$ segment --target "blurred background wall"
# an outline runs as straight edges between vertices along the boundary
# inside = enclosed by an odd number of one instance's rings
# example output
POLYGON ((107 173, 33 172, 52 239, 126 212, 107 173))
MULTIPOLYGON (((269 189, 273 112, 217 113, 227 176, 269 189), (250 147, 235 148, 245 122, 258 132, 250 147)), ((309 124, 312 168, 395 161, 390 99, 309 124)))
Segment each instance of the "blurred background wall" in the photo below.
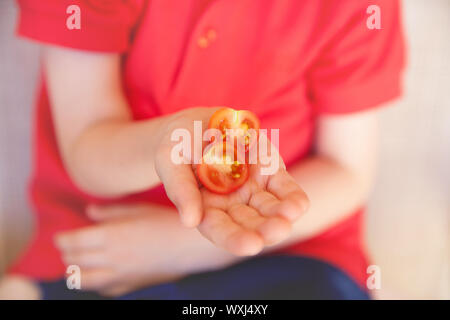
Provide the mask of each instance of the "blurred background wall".
POLYGON ((17 12, 14 0, 0 0, 0 271, 5 268, 5 264, 11 261, 24 245, 29 237, 32 225, 30 212, 27 201, 26 189, 30 168, 30 131, 32 107, 34 100, 34 95, 38 73, 39 57, 37 45, 15 38, 14 34, 17 12))
MULTIPOLYGON (((405 0, 404 5, 404 17, 409 49, 409 61, 405 85, 405 96, 392 108, 385 109, 381 116, 381 149, 378 178, 368 210, 366 232, 367 243, 375 264, 381 267, 382 287, 378 293, 381 298, 427 298, 450 299, 450 75, 450 43, 448 35, 450 28, 450 0, 405 0)), ((26 197, 26 184, 30 169, 30 118, 38 72, 39 59, 37 45, 13 37, 17 11, 12 0, 0 0, 0 239, 0 273, 16 255, 28 240, 32 225, 32 219, 26 197)))
POLYGON ((450 298, 450 257, 450 76, 450 0, 429 1, 417 0, 404 0, 404 20, 409 49, 409 61, 405 81, 405 94, 396 107, 383 111, 381 117, 381 149, 378 178, 369 207, 367 222, 367 241, 375 263, 381 267, 382 279, 382 297, 418 298, 450 298))

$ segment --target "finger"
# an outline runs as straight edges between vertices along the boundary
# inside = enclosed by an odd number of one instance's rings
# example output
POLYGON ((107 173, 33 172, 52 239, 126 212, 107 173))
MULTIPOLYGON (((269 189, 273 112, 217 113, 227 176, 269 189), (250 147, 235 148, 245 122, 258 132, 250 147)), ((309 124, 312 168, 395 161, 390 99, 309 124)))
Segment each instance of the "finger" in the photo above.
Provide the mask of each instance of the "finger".
POLYGON ((113 205, 102 206, 96 205, 88 205, 86 208, 86 213, 91 220, 98 221, 102 221, 115 219, 124 217, 128 217, 137 214, 147 211, 149 206, 145 204, 134 204, 130 205, 120 204, 115 204, 113 205))
POLYGON ((86 290, 93 290, 97 291, 108 287, 114 284, 117 280, 117 273, 113 269, 105 268, 98 268, 94 269, 81 269, 81 289, 86 290))
POLYGON ((279 217, 271 217, 266 220, 263 224, 259 226, 258 231, 263 236, 266 245, 273 245, 278 243, 288 238, 290 234, 292 229, 292 225, 287 219, 279 217))
POLYGON ((267 217, 267 219, 265 223, 259 227, 259 232, 264 236, 266 244, 270 245, 278 243, 287 238, 291 232, 292 226, 289 220, 283 217, 282 213, 283 209, 281 205, 282 203, 279 199, 269 192, 261 191, 252 195, 249 201, 249 205, 257 210, 262 216, 267 217))
POLYGON ((122 209, 124 209, 121 205, 119 209, 117 206, 108 206, 88 205, 86 208, 86 213, 89 218, 95 221, 102 221, 110 219, 115 218, 122 215, 127 211, 122 209))
POLYGON ((62 259, 65 265, 76 265, 82 268, 104 268, 109 267, 109 263, 107 261, 104 250, 97 250, 89 251, 83 250, 81 251, 70 251, 62 253, 62 259))
POLYGON ((139 284, 127 283, 125 284, 116 284, 109 287, 107 287, 103 289, 99 292, 101 296, 106 297, 112 298, 114 297, 118 297, 130 292, 133 288, 140 288, 139 284))
POLYGON ((237 204, 228 209, 228 213, 235 222, 240 225, 247 229, 256 230, 265 220, 258 212, 258 211, 244 204, 237 204))
POLYGON ((278 198, 281 202, 279 206, 279 213, 291 221, 298 219, 302 214, 306 212, 309 206, 309 201, 307 196, 292 177, 284 170, 279 170, 277 173, 270 177, 267 186, 267 190, 278 198))
POLYGON ((256 209, 246 205, 241 204, 232 207, 228 212, 235 222, 243 226, 244 228, 256 231, 261 235, 266 245, 269 245, 277 243, 287 238, 291 230, 291 224, 286 219, 275 216, 267 218, 263 217, 256 209))
POLYGON ((55 243, 58 248, 65 251, 72 250, 91 249, 102 248, 105 243, 105 238, 103 228, 95 226, 91 227, 88 227, 74 231, 60 233, 56 235, 55 239, 55 243))
MULTIPOLYGON (((200 223, 202 216, 202 207, 201 196, 196 178, 195 178, 191 164, 176 164, 172 163, 169 157, 165 157, 164 163, 158 163, 158 174, 164 186, 167 195, 176 207, 178 209, 182 223, 186 226, 191 227, 195 227, 200 223)), ((157 160, 160 162, 163 160, 157 160)))
POLYGON ((264 243, 260 235, 254 231, 246 229, 240 226, 225 212, 219 209, 213 208, 207 208, 205 212, 204 218, 199 226, 199 230, 205 237, 218 246, 224 248, 228 251, 236 255, 241 256, 255 255, 262 250, 264 243))
POLYGON ((254 208, 264 216, 268 217, 276 215, 280 213, 279 208, 281 201, 275 196, 272 193, 262 190, 252 194, 249 201, 249 206, 254 208))

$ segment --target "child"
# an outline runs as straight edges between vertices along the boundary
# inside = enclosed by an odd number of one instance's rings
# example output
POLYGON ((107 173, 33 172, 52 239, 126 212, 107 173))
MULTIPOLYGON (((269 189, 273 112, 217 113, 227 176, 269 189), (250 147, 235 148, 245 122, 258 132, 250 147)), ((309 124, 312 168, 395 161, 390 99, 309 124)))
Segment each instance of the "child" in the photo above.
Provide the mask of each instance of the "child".
POLYGON ((386 0, 375 1, 381 11, 381 29, 368 29, 366 10, 374 1, 332 0, 285 1, 129 0, 123 1, 77 0, 19 0, 20 10, 19 34, 43 43, 43 82, 36 111, 34 169, 30 192, 37 218, 37 227, 33 240, 24 255, 14 264, 2 287, 20 279, 29 292, 37 292, 49 299, 55 285, 59 294, 66 294, 61 282, 47 283, 64 277, 67 264, 81 267, 82 288, 106 295, 119 295, 147 287, 136 297, 177 298, 274 298, 364 298, 367 261, 360 240, 361 214, 372 182, 376 151, 376 107, 400 95, 400 75, 403 65, 403 47, 398 1, 386 0), (192 130, 194 119, 206 123, 218 105, 251 110, 261 119, 261 128, 280 128, 279 151, 288 169, 282 168, 262 183, 254 175, 242 189, 228 196, 217 196, 198 186, 191 165, 175 165, 170 160, 170 135, 177 127, 192 130), (154 290, 161 284, 183 286, 183 294, 163 295, 154 290), (274 243, 278 253, 244 261, 236 256, 253 256, 274 243), (227 290, 223 282, 241 285, 239 290, 227 290), (80 28, 70 28, 67 19, 78 19, 80 28), (307 192, 311 205, 307 215, 303 215, 309 202, 298 184, 307 192), (209 287, 223 289, 214 297, 209 287), (75 3, 80 10, 67 11, 75 3), (192 273, 205 272, 196 277, 186 277, 192 273), (177 212, 184 226, 177 223, 177 212))

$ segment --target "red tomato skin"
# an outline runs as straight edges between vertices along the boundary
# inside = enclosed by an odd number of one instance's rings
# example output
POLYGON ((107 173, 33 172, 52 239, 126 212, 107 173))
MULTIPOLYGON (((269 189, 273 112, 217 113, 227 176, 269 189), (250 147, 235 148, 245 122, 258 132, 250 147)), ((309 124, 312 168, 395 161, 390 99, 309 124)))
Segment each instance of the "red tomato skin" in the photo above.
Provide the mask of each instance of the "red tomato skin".
MULTIPOLYGON (((202 163, 197 168, 197 176, 203 186, 210 191, 219 194, 225 195, 233 192, 240 188, 249 178, 249 167, 248 163, 242 164, 246 167, 242 171, 244 175, 230 185, 222 187, 214 184, 209 177, 208 164, 202 163)), ((231 129, 235 128, 239 128, 242 122, 236 122, 233 118, 235 110, 227 107, 223 107, 216 111, 211 117, 208 124, 208 129, 221 129, 220 126, 222 120, 226 120, 231 129)), ((250 111, 244 110, 238 110, 240 120, 248 120, 253 125, 249 129, 259 130, 260 124, 258 117, 250 111)), ((245 145, 245 152, 248 153, 249 149, 254 146, 258 137, 258 134, 251 145, 245 145)), ((224 139, 225 143, 230 143, 228 137, 224 139)))
POLYGON ((203 186, 210 191, 214 193, 224 195, 229 194, 235 191, 241 187, 248 180, 249 176, 249 168, 247 164, 242 164, 245 166, 245 170, 243 170, 245 176, 239 179, 239 182, 229 186, 226 188, 221 188, 215 185, 209 180, 208 175, 208 164, 203 163, 197 166, 197 174, 198 178, 203 186))
MULTIPOLYGON (((208 129, 219 129, 220 123, 223 120, 228 120, 231 125, 234 122, 229 118, 232 118, 232 115, 235 110, 227 107, 223 107, 216 111, 211 117, 208 124, 208 129)), ((242 117, 251 121, 254 126, 249 129, 253 129, 257 131, 256 139, 253 140, 251 145, 245 145, 245 149, 246 154, 250 149, 257 141, 259 136, 258 131, 260 128, 260 123, 258 118, 255 114, 250 111, 246 110, 238 110, 241 114, 245 115, 242 117)))
POLYGON ((226 116, 228 113, 233 111, 233 109, 225 107, 219 109, 210 117, 209 121, 208 126, 209 129, 214 128, 218 129, 216 124, 222 119, 226 118, 226 116))
MULTIPOLYGON (((216 111, 211 117, 208 124, 208 128, 214 128, 219 129, 218 126, 221 120, 229 120, 232 116, 232 114, 235 110, 231 108, 224 107, 216 111)), ((258 118, 255 114, 250 111, 246 110, 237 110, 238 111, 244 114, 244 118, 249 120, 254 124, 253 129, 258 130, 259 130, 260 126, 260 123, 258 118)))

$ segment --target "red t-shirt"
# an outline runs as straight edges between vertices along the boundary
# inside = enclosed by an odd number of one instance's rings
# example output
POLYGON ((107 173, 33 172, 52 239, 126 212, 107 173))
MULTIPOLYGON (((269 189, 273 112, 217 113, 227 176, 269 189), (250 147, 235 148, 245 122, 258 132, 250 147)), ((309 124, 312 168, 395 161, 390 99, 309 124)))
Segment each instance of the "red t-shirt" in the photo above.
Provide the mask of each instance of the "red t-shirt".
MULTIPOLYGON (((19 0, 20 10, 19 34, 37 41, 81 50, 124 53, 123 83, 134 119, 147 119, 194 106, 222 105, 251 110, 260 117, 262 129, 280 128, 280 153, 288 165, 299 161, 311 152, 316 117, 322 114, 344 114, 372 108, 399 95, 401 70, 404 64, 402 35, 398 0, 263 1, 139 0, 19 0), (381 8, 381 29, 369 30, 366 24, 368 6, 374 4, 381 8), (65 22, 73 12, 67 14, 67 7, 74 4, 79 6, 81 15, 81 29, 68 29, 65 22)), ((52 240, 55 233, 92 224, 83 212, 87 203, 111 203, 139 200, 171 205, 161 187, 121 199, 112 200, 95 198, 82 192, 73 184, 63 166, 55 138, 48 98, 44 82, 37 104, 34 132, 34 168, 30 188, 31 199, 37 216, 34 236, 27 250, 10 271, 41 279, 52 279, 64 276, 65 269, 52 240)), ((315 257, 334 264, 354 277, 362 286, 365 282, 366 261, 360 238, 361 209, 353 216, 313 239, 285 248, 284 252, 315 257)))

